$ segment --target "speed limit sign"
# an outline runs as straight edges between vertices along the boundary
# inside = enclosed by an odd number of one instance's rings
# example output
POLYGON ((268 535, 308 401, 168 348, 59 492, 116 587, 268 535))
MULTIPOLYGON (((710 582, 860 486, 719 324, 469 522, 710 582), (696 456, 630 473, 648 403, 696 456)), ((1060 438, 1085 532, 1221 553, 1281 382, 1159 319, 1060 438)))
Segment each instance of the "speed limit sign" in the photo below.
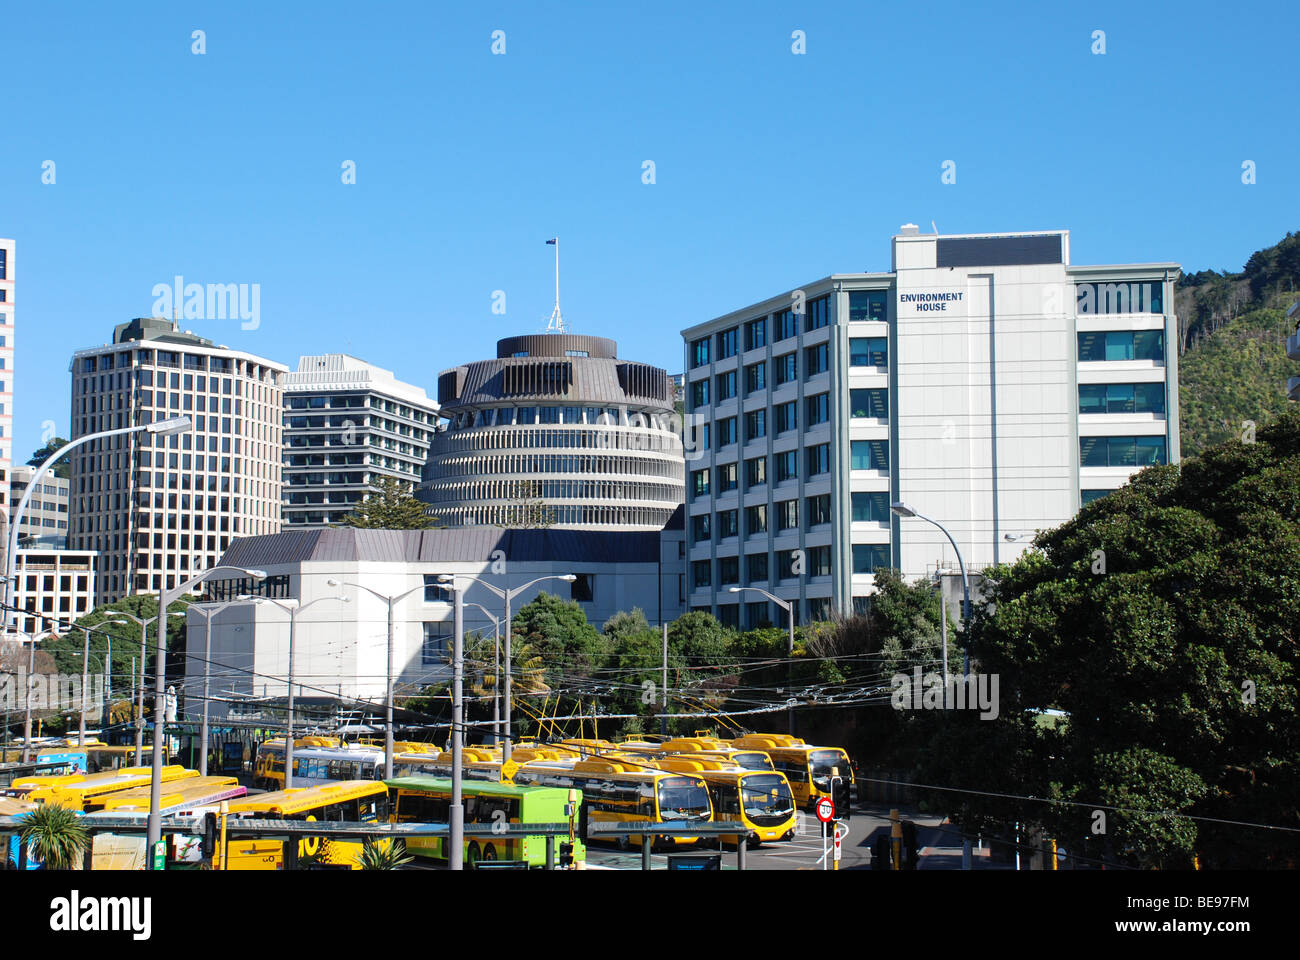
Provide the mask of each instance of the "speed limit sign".
POLYGON ((816 815, 821 823, 828 823, 834 819, 834 804, 829 798, 823 797, 817 801, 815 809, 816 815))

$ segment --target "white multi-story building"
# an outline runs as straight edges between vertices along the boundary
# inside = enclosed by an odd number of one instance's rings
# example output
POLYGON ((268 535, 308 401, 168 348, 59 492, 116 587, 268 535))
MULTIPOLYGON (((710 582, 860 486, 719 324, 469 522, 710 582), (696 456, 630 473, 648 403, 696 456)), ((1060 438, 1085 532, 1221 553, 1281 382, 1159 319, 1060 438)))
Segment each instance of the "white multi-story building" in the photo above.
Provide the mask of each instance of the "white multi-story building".
POLYGON ((13 401, 15 305, 15 240, 0 238, 0 503, 8 504, 10 475, 13 462, 13 401))
POLYGON ((194 430, 171 438, 138 432, 88 442, 71 454, 69 548, 99 553, 95 592, 97 605, 134 593, 156 593, 214 565, 235 537, 279 532, 281 523, 282 403, 281 380, 288 371, 285 365, 211 343, 160 318, 143 318, 116 327, 112 344, 76 352, 71 363, 72 437, 180 416, 191 417, 194 430))
POLYGON ((94 609, 94 580, 96 560, 96 552, 58 549, 19 549, 16 555, 16 576, 13 600, 15 612, 11 613, 6 631, 9 636, 40 639, 46 636, 63 633, 71 624, 94 609))
MULTIPOLYGON (((51 472, 42 477, 39 490, 33 491, 24 514, 19 520, 19 546, 43 547, 59 550, 66 545, 69 509, 69 480, 56 476, 51 472)), ((38 468, 24 465, 13 467, 10 476, 9 516, 14 518, 18 506, 38 468)))
POLYGON ((287 374, 284 385, 285 423, 283 510, 284 525, 294 529, 326 526, 343 520, 382 478, 400 480, 410 492, 416 488, 429 452, 429 441, 437 423, 437 406, 422 388, 399 381, 391 372, 343 354, 300 357, 297 371, 287 374))
POLYGON ((889 273, 835 274, 683 331, 687 364, 686 409, 697 418, 703 458, 688 464, 686 529, 690 607, 714 611, 726 623, 753 625, 780 617, 758 594, 731 594, 732 586, 758 586, 795 603, 800 619, 859 609, 873 589, 875 568, 890 566, 913 578, 957 567, 945 534, 924 520, 893 517, 889 505, 898 500, 945 525, 972 571, 1017 558, 1037 530, 1060 524, 1091 500, 1122 485, 1138 468, 1179 459, 1174 284, 1181 270, 1174 262, 1095 267, 1070 265, 1068 232, 926 236, 909 224, 893 240, 893 266, 889 273))

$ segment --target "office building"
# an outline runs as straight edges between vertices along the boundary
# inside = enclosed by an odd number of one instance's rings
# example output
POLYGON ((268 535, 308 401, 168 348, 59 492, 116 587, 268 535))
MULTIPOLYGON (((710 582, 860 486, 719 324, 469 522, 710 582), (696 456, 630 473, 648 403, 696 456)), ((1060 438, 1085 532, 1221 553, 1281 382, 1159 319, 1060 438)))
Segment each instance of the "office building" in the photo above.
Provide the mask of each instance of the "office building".
POLYGON ((94 610, 95 552, 59 549, 19 549, 16 555, 16 579, 13 600, 15 611, 10 615, 6 633, 9 638, 36 639, 66 632, 71 623, 94 610))
POLYGON ((429 454, 429 441, 437 421, 437 406, 421 388, 399 381, 388 371, 342 353, 299 358, 298 369, 285 377, 283 520, 286 528, 322 527, 342 521, 382 478, 400 480, 413 493, 429 454))
POLYGON ((684 330, 688 411, 696 420, 704 458, 688 466, 686 523, 690 604, 733 624, 782 623, 785 615, 757 594, 732 594, 730 587, 759 586, 795 604, 800 620, 863 608, 877 567, 895 567, 910 579, 956 569, 956 558, 943 532, 922 520, 892 516, 890 502, 901 501, 943 524, 957 541, 971 571, 1017 558, 1037 531, 1062 523, 1090 500, 1118 487, 1143 465, 1178 461, 1177 327, 1173 310, 1177 263, 1072 266, 1068 232, 937 236, 908 225, 893 240, 890 272, 835 274, 684 330))
POLYGON ((214 565, 235 537, 279 532, 281 521, 282 417, 284 365, 213 343, 160 318, 141 318, 116 326, 111 344, 75 352, 71 363, 72 437, 185 415, 193 420, 194 430, 171 438, 137 432, 90 441, 71 454, 69 548, 98 551, 95 594, 97 605, 134 593, 156 593, 214 565))
MULTIPOLYGON (((51 471, 42 478, 39 490, 34 490, 19 523, 19 545, 25 547, 60 549, 66 547, 69 510, 69 480, 57 476, 51 471)), ((38 467, 23 465, 13 467, 10 476, 9 517, 13 517, 38 467)))
POLYGON ((601 337, 553 333, 506 338, 498 342, 496 359, 474 362, 444 371, 438 379, 438 400, 445 423, 433 438, 419 493, 444 526, 541 526, 593 530, 661 530, 683 500, 683 454, 673 406, 672 382, 664 369, 618 358, 616 342, 601 337))

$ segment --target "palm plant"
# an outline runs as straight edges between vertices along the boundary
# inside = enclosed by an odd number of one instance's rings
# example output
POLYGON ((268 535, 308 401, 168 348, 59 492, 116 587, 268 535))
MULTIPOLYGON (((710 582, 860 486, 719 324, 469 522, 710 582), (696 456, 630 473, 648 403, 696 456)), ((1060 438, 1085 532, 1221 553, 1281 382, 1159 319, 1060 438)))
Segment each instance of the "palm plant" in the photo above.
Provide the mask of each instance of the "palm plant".
POLYGON ((363 841, 363 847, 358 859, 361 870, 394 870, 413 861, 413 857, 407 855, 404 841, 398 839, 386 844, 375 842, 367 836, 363 841))
POLYGON ((46 803, 39 806, 25 817, 19 832, 22 843, 28 846, 47 869, 56 870, 72 869, 79 864, 90 844, 90 840, 81 818, 72 809, 51 803, 46 803))

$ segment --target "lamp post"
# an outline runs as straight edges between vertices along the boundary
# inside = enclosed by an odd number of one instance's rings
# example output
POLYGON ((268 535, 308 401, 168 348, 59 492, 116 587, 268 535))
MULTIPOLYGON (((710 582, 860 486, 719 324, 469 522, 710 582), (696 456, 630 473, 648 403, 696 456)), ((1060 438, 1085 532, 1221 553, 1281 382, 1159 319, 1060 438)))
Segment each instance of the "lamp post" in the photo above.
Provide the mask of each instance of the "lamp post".
POLYGON ((464 827, 462 751, 463 733, 462 677, 463 663, 463 591, 451 577, 440 577, 437 585, 452 593, 454 617, 452 664, 452 788, 448 817, 449 835, 448 865, 450 870, 457 871, 463 870, 464 827))
POLYGON ((240 604, 241 600, 232 600, 214 604, 189 604, 187 611, 194 611, 204 619, 205 642, 204 651, 204 670, 202 690, 202 715, 200 739, 200 775, 206 777, 208 773, 209 709, 209 692, 211 661, 211 622, 213 617, 223 610, 240 604))
POLYGON ((285 750, 285 788, 291 787, 293 774, 294 718, 294 651, 297 616, 315 604, 328 600, 337 600, 344 603, 350 602, 350 598, 340 595, 320 597, 307 603, 293 606, 265 597, 240 597, 239 599, 268 603, 288 613, 290 618, 290 624, 288 654, 288 679, 287 720, 285 750))
MULTIPOLYGON (((963 603, 962 620, 964 631, 970 615, 970 600, 969 585, 966 567, 959 547, 950 532, 939 522, 918 512, 903 502, 892 502, 890 508, 892 513, 902 518, 915 518, 923 520, 937 527, 948 539, 956 553, 963 584, 963 603)), ((970 840, 963 831, 962 869, 968 870, 972 869, 970 840)), ((963 682, 969 682, 970 666, 969 638, 965 639, 963 646, 963 682)), ((944 681, 946 692, 947 677, 945 673, 944 681)), ((944 654, 946 658, 946 642, 944 654)))
MULTIPOLYGON (((140 626, 140 653, 138 678, 133 677, 134 694, 136 698, 135 737, 136 756, 135 760, 137 767, 143 763, 143 727, 145 676, 144 666, 146 661, 147 647, 147 634, 148 626, 156 622, 158 617, 143 619, 125 611, 113 611, 114 616, 124 618, 140 626)), ((178 617, 186 615, 180 611, 173 611, 166 615, 170 617, 178 617)))
POLYGON ((166 724, 164 704, 166 695, 166 632, 164 615, 171 603, 196 585, 216 575, 228 572, 238 573, 259 581, 266 578, 265 572, 233 566, 217 566, 201 573, 169 589, 165 587, 160 591, 158 622, 155 644, 155 689, 154 734, 152 749, 152 775, 150 793, 150 808, 147 827, 147 849, 150 855, 148 859, 152 862, 152 851, 161 838, 161 784, 162 754, 166 724))
POLYGON ((729 592, 736 593, 751 591, 760 593, 786 611, 788 619, 787 677, 788 717, 788 732, 792 737, 795 731, 792 680, 792 664, 795 629, 795 601, 787 601, 763 589, 754 587, 733 587, 729 588, 729 592))
MULTIPOLYGON (((161 436, 169 436, 192 430, 192 422, 189 417, 182 416, 162 420, 151 423, 91 433, 71 441, 51 454, 41 465, 29 481, 18 506, 10 518, 8 548, 5 555, 5 573, 4 604, 7 622, 8 611, 12 609, 12 602, 15 589, 14 576, 21 520, 32 494, 38 489, 43 478, 56 461, 87 442, 130 433, 145 432, 161 436)), ((31 721, 32 717, 30 687, 29 687, 25 720, 24 762, 30 760, 31 721)), ((34 640, 30 640, 31 648, 29 655, 34 670, 34 640)))
POLYGON ((326 580, 330 587, 348 586, 367 591, 387 605, 387 635, 386 690, 385 779, 393 779, 394 743, 393 720, 394 700, 394 662, 395 622, 394 613, 396 604, 410 595, 425 587, 421 584, 403 593, 393 596, 389 596, 362 585, 354 583, 343 583, 333 578, 326 580))
POLYGON ((500 588, 478 577, 462 574, 445 574, 438 579, 442 583, 451 583, 458 579, 471 581, 479 584, 504 601, 505 640, 504 665, 504 728, 503 761, 511 760, 513 735, 512 728, 512 634, 511 605, 512 599, 536 584, 548 580, 577 581, 574 574, 542 576, 514 589, 500 588))
MULTIPOLYGON (((109 639, 108 658, 106 662, 106 673, 111 675, 111 668, 108 664, 111 660, 111 634, 100 625, 92 626, 86 626, 74 625, 73 629, 80 630, 84 635, 81 704, 79 723, 79 745, 84 747, 86 734, 86 715, 88 711, 87 692, 89 685, 88 663, 90 654, 90 636, 92 632, 99 632, 105 634, 109 639)), ((109 620, 104 623, 116 625, 127 625, 125 620, 109 620)))
POLYGON ((492 725, 494 744, 501 744, 500 720, 500 632, 501 622, 484 605, 477 603, 465 603, 464 606, 477 608, 492 622, 494 629, 494 676, 493 699, 493 721, 492 725))

